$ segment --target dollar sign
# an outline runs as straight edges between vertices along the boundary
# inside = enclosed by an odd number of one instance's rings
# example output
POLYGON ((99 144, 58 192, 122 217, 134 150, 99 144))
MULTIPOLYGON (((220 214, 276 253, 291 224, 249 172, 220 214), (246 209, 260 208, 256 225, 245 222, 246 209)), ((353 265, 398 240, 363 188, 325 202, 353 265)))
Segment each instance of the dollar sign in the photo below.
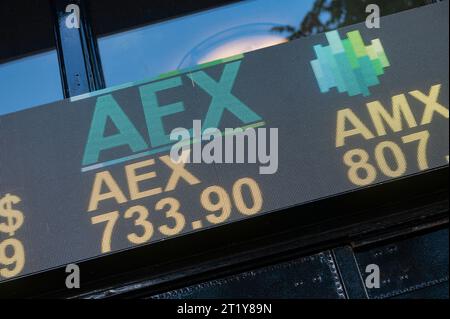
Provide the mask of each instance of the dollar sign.
POLYGON ((12 206, 20 202, 22 200, 18 197, 10 194, 6 194, 0 201, 0 217, 6 218, 6 222, 0 223, 0 232, 8 233, 11 236, 13 236, 16 230, 20 228, 23 223, 24 219, 22 212, 18 210, 12 209, 12 206))

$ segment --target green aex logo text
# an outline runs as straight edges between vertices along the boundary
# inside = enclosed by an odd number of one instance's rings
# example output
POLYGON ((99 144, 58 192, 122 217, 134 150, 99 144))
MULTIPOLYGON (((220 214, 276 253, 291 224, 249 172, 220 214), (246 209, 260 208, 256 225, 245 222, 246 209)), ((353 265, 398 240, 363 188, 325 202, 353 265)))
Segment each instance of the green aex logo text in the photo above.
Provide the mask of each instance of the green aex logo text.
MULTIPOLYGON (((160 105, 156 93, 181 86, 182 82, 181 75, 143 85, 138 88, 142 104, 143 114, 145 119, 150 145, 144 139, 118 103, 111 94, 99 97, 97 100, 82 162, 83 166, 90 165, 98 162, 102 151, 125 145, 129 146, 133 153, 141 152, 149 149, 165 151, 164 147, 169 147, 175 142, 170 140, 170 135, 164 130, 163 118, 186 110, 182 101, 166 105, 160 105), (104 136, 108 120, 112 122, 118 131, 115 135, 104 136)), ((211 96, 211 101, 203 122, 204 128, 218 128, 225 110, 229 111, 245 125, 263 120, 259 116, 231 92, 239 71, 241 61, 237 61, 225 64, 220 79, 217 81, 209 76, 206 72, 202 70, 186 74, 185 75, 203 90, 211 96)))

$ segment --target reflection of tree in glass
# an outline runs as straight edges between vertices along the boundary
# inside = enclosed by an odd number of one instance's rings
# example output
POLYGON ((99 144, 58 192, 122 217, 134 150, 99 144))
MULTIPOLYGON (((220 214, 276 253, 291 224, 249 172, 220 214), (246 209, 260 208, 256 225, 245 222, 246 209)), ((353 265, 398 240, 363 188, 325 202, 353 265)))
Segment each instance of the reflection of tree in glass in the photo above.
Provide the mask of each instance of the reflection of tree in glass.
POLYGON ((430 0, 341 0, 315 0, 312 9, 306 15, 303 20, 297 28, 290 25, 273 27, 272 31, 281 32, 288 32, 290 35, 286 38, 290 40, 335 29, 342 26, 349 25, 365 21, 367 16, 366 9, 367 5, 372 4, 377 4, 380 8, 380 15, 386 15, 427 4, 434 1, 430 0))

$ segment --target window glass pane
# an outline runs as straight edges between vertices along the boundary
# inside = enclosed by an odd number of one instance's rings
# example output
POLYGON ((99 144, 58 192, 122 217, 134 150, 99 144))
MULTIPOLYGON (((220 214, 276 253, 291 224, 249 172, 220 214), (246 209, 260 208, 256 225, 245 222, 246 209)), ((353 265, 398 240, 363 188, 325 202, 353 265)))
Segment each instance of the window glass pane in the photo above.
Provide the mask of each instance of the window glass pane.
POLYGON ((244 1, 159 23, 150 25, 111 35, 100 37, 98 41, 107 86, 153 77, 166 72, 233 55, 285 42, 292 39, 336 28, 340 26, 364 21, 367 15, 365 8, 368 3, 376 3, 380 5, 382 14, 388 14, 425 4, 429 0, 374 0, 370 1, 330 0, 251 0, 244 1))
POLYGON ((0 1, 0 115, 55 101, 63 98, 62 87, 57 55, 55 48, 54 32, 49 1, 33 0, 16 0, 14 1, 0 1))
POLYGON ((52 50, 47 52, 34 55, 9 62, 0 64, 0 115, 43 104, 55 101, 63 98, 59 69, 56 51, 52 50))
MULTIPOLYGON (((176 19, 104 37, 99 39, 99 47, 106 81, 108 86, 150 77, 169 71, 190 66, 210 60, 252 50, 286 41, 282 33, 270 31, 274 27, 289 24, 297 24, 299 18, 306 13, 310 6, 302 5, 296 0, 285 0, 281 7, 278 0, 261 0, 234 4, 176 19)), ((313 0, 304 0, 300 2, 312 4, 313 0)))

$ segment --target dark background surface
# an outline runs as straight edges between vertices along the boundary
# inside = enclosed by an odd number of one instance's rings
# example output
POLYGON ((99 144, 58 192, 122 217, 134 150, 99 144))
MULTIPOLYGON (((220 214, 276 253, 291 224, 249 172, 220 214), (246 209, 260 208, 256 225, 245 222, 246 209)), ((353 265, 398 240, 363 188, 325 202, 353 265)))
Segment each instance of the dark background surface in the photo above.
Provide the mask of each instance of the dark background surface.
POLYGON ((327 298, 333 299, 356 298, 384 299, 389 298, 448 298, 448 228, 427 233, 411 238, 407 238, 369 248, 356 249, 346 246, 324 251, 318 254, 300 258, 295 260, 262 268, 156 295, 151 298, 201 299, 206 298, 327 298), (368 264, 375 264, 380 267, 381 288, 366 288, 364 280, 368 274, 365 270, 368 264))

